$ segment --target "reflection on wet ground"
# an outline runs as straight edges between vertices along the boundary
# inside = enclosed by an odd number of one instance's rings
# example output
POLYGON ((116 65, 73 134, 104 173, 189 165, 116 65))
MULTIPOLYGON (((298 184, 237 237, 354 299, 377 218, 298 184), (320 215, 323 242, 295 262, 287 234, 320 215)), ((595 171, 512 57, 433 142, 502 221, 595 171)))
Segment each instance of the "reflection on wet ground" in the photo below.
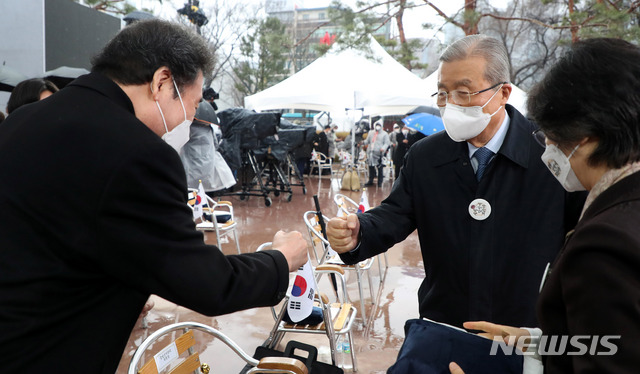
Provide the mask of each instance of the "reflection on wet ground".
MULTIPOLYGON (((383 265, 384 284, 380 284, 381 275, 376 262, 371 269, 376 303, 371 304, 368 282, 363 279, 368 323, 365 327, 359 317, 354 327, 354 345, 359 373, 384 373, 389 366, 394 363, 404 338, 404 321, 418 316, 417 290, 424 276, 424 270, 416 231, 404 241, 399 243, 387 252, 389 264, 386 274, 383 265)), ((334 217, 338 212, 333 200, 334 193, 343 193, 358 202, 362 192, 341 191, 337 179, 329 180, 329 176, 324 176, 319 185, 316 175, 305 179, 307 193, 303 194, 301 186, 292 186, 293 194, 291 202, 287 202, 287 193, 276 197, 271 194, 272 206, 265 207, 264 198, 253 196, 243 200, 236 196, 226 196, 221 199, 232 201, 237 222, 240 245, 243 252, 254 251, 262 243, 270 241, 279 229, 297 230, 307 235, 302 216, 305 211, 315 210, 313 195, 317 193, 324 216, 334 217)), ((266 340, 274 323, 270 308, 259 308, 216 317, 208 317, 171 303, 153 295, 156 305, 147 318, 149 329, 142 329, 140 320, 132 332, 117 373, 126 373, 130 359, 138 345, 150 334, 159 328, 177 322, 194 321, 210 325, 228 336, 250 355, 266 340)), ((196 331, 197 349, 201 354, 202 361, 212 366, 212 373, 239 373, 245 364, 238 356, 222 343, 196 331)), ((324 335, 298 334, 286 334, 280 347, 281 351, 290 338, 319 347, 319 359, 329 362, 328 341, 324 335)), ((387 178, 381 188, 373 187, 366 190, 371 206, 378 205, 388 194, 391 189, 392 180, 387 178)), ((355 273, 347 272, 348 291, 352 302, 359 308, 359 297, 355 273)), ((176 333, 166 339, 158 342, 151 349, 160 349, 180 334, 176 333)), ((221 246, 224 254, 235 254, 235 245, 231 242, 221 246)), ((216 244, 215 233, 207 232, 204 240, 209 244, 216 244)))

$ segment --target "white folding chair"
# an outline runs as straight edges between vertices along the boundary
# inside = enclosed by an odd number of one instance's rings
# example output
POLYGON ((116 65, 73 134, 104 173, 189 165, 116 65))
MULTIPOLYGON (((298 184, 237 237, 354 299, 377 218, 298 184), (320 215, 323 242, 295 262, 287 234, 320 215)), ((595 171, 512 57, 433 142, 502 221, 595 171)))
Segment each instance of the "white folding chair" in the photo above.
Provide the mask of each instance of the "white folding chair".
POLYGON ((330 179, 333 179, 334 173, 332 164, 333 160, 324 154, 320 152, 316 152, 316 159, 311 162, 310 171, 310 176, 314 168, 318 169, 319 178, 322 178, 323 172, 325 170, 330 170, 330 179))
MULTIPOLYGON (((278 346, 286 333, 297 333, 324 334, 328 338, 331 352, 332 362, 336 365, 338 337, 345 335, 349 343, 351 360, 353 371, 357 371, 357 365, 355 355, 354 342, 351 331, 358 311, 349 301, 344 274, 344 269, 340 266, 332 264, 322 264, 313 269, 318 289, 315 295, 314 305, 322 308, 323 322, 316 325, 311 325, 299 323, 287 323, 283 319, 291 295, 288 293, 278 314, 275 307, 271 307, 272 312, 275 322, 269 337, 266 342, 267 347, 274 348, 278 346), (319 290, 329 285, 322 283, 322 277, 335 279, 335 288, 332 292, 332 299, 319 290)), ((272 243, 268 242, 259 246, 256 252, 271 247, 272 243)))
MULTIPOLYGON (((363 326, 367 324, 367 320, 365 310, 365 305, 362 282, 362 275, 366 272, 369 284, 370 296, 371 303, 374 304, 375 300, 370 271, 373 261, 373 257, 352 265, 347 265, 342 262, 338 256, 328 258, 329 247, 329 243, 322 235, 316 211, 308 211, 302 216, 307 227, 313 250, 316 260, 319 265, 327 263, 337 265, 345 271, 355 271, 360 301, 361 311, 360 311, 363 322, 363 326), (321 256, 318 256, 318 249, 321 254, 321 256)), ((324 221, 328 223, 329 219, 325 216, 323 216, 324 221)))
POLYGON ((384 156, 386 157, 383 157, 382 161, 385 167, 386 167, 388 171, 388 175, 389 179, 393 182, 395 179, 395 168, 392 160, 391 157, 390 157, 384 156))
POLYGON ((229 238, 232 234, 238 254, 241 254, 237 233, 237 223, 234 218, 233 206, 231 202, 227 201, 215 201, 208 196, 207 198, 208 207, 203 208, 204 213, 202 222, 196 224, 196 229, 204 231, 215 231, 218 246, 221 250, 222 240, 225 237, 229 238))
POLYGON ((243 351, 235 342, 219 331, 209 326, 194 322, 182 322, 169 325, 159 329, 144 340, 137 349, 130 362, 127 374, 156 374, 160 373, 183 374, 200 372, 204 374, 210 373, 211 367, 205 363, 201 363, 199 353, 195 351, 196 341, 194 334, 194 330, 209 334, 220 340, 230 348, 248 364, 253 367, 246 373, 272 373, 305 374, 309 373, 306 367, 301 361, 292 358, 280 357, 266 357, 258 361, 243 351), (153 347, 155 342, 168 336, 168 334, 178 330, 183 331, 182 335, 175 339, 158 351, 151 359, 144 363, 145 354, 147 350, 153 347))
POLYGON ((360 150, 359 158, 356 163, 356 167, 355 168, 359 175, 362 175, 365 180, 367 180, 369 175, 369 168, 368 168, 366 152, 364 150, 360 150))
MULTIPOLYGON (((338 208, 339 216, 342 211, 345 216, 350 213, 356 213, 358 210, 359 204, 347 196, 337 192, 334 196, 334 202, 338 208)), ((383 275, 381 264, 380 255, 378 255, 378 266, 380 277, 380 283, 382 284, 386 276, 386 271, 383 275)), ((385 263, 385 270, 388 269, 388 260, 387 253, 385 252, 381 255, 383 255, 385 263)))

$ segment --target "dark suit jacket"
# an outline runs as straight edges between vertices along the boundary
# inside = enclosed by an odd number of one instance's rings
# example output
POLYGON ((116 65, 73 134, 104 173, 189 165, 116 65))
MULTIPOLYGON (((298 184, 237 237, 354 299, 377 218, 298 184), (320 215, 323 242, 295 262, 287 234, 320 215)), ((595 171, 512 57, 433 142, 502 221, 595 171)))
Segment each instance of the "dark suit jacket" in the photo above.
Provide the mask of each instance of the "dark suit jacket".
POLYGON ((48 99, 20 108, 0 125, 0 309, 0 371, 12 373, 22 372, 114 373, 137 317, 151 293, 206 315, 225 314, 241 309, 274 304, 284 296, 288 282, 288 267, 285 257, 277 251, 225 257, 218 248, 204 244, 202 234, 195 230, 192 214, 186 203, 185 174, 178 154, 134 116, 134 108, 126 94, 112 81, 98 74, 91 74, 80 78, 48 99))
POLYGON ((408 132, 406 137, 401 131, 395 134, 395 138, 397 143, 395 151, 393 157, 393 163, 400 165, 403 161, 405 156, 408 150, 412 144, 409 139, 410 135, 408 132), (404 143, 404 139, 408 139, 408 143, 404 143))
POLYGON ((458 326, 465 321, 484 320, 515 326, 536 326, 535 307, 541 277, 547 263, 552 261, 562 244, 567 227, 573 227, 582 203, 568 204, 567 194, 540 159, 543 149, 530 135, 536 127, 508 104, 507 111, 511 119, 510 126, 501 149, 489 165, 482 180, 478 183, 469 159, 467 142, 455 143, 443 132, 432 135, 414 144, 407 154, 403 168, 388 198, 377 207, 360 215, 360 248, 354 252, 341 255, 344 261, 352 263, 382 252, 404 239, 417 227, 426 276, 418 292, 421 316, 458 326), (492 213, 485 221, 474 220, 469 213, 469 205, 475 198, 483 198, 491 204, 492 213))
MULTIPOLYGON (((538 306, 538 317, 544 335, 585 336, 578 341, 584 345, 583 350, 592 350, 593 336, 597 336, 596 353, 612 352, 611 346, 602 343, 602 337, 608 335, 620 336, 620 339, 606 339, 618 349, 614 355, 543 355, 546 373, 639 373, 640 324, 640 173, 635 173, 614 184, 595 199, 582 218, 552 267, 552 271, 543 288, 538 306)), ((568 343, 568 351, 579 351, 581 347, 568 343)))
POLYGON ((315 135, 312 141, 313 144, 314 142, 313 148, 318 152, 322 153, 326 156, 329 157, 329 145, 327 135, 324 131, 321 131, 321 132, 315 135), (319 143, 316 147, 315 143, 319 143))
POLYGON ((393 159, 394 164, 398 165, 402 164, 405 156, 411 146, 417 142, 425 137, 425 135, 421 133, 417 132, 413 134, 409 132, 406 136, 401 132, 396 134, 397 148, 394 154, 393 159), (404 138, 408 140, 408 144, 403 142, 404 138))

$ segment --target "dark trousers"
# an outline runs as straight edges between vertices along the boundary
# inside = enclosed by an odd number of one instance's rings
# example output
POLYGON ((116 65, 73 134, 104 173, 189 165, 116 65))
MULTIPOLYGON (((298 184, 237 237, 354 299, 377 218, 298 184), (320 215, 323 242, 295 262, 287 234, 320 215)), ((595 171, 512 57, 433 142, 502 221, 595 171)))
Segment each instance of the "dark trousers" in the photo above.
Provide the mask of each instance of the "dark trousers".
POLYGON ((381 162, 381 164, 377 166, 377 168, 374 166, 369 166, 369 179, 368 183, 372 185, 374 177, 376 177, 376 168, 377 170, 377 185, 381 187, 384 177, 384 175, 383 170, 384 166, 381 162))
POLYGON ((305 172, 308 172, 308 166, 309 158, 307 157, 302 157, 304 158, 300 158, 296 159, 296 166, 298 170, 299 174, 299 177, 302 178, 305 172))
POLYGON ((403 165, 402 166, 402 162, 398 162, 400 163, 394 163, 395 175, 395 179, 398 179, 400 172, 401 169, 403 165))

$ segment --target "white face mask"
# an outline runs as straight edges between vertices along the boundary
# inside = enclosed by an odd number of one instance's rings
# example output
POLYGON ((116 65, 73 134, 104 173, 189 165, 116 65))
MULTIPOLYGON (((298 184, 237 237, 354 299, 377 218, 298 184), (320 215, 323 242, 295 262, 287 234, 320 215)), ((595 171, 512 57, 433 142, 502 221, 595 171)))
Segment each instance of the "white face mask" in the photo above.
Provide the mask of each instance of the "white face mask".
POLYGON ((465 141, 473 138, 479 135, 487 126, 492 118, 502 107, 502 106, 492 114, 484 113, 483 109, 495 96, 499 92, 502 85, 501 85, 483 106, 477 106, 465 107, 450 103, 448 103, 443 107, 439 108, 446 132, 453 141, 460 142, 465 141))
POLYGON ((162 111, 157 100, 156 104, 160 112, 164 125, 166 133, 161 138, 170 145, 179 153, 184 145, 187 143, 190 137, 190 126, 192 121, 188 120, 187 117, 186 112, 182 98, 180 93, 175 82, 172 77, 173 84, 176 91, 178 95, 184 114, 184 121, 170 131, 168 131, 167 125, 162 111))
POLYGON ((578 179, 571 167, 570 160, 571 157, 579 147, 579 145, 576 146, 568 157, 554 144, 547 144, 546 148, 541 158, 542 160, 552 173, 558 180, 567 192, 582 191, 587 190, 578 179))
POLYGON ((410 132, 407 130, 402 130, 403 135, 407 136, 406 135, 410 132))
POLYGON ((375 130, 378 131, 382 130, 381 129, 381 126, 375 126, 375 130))

